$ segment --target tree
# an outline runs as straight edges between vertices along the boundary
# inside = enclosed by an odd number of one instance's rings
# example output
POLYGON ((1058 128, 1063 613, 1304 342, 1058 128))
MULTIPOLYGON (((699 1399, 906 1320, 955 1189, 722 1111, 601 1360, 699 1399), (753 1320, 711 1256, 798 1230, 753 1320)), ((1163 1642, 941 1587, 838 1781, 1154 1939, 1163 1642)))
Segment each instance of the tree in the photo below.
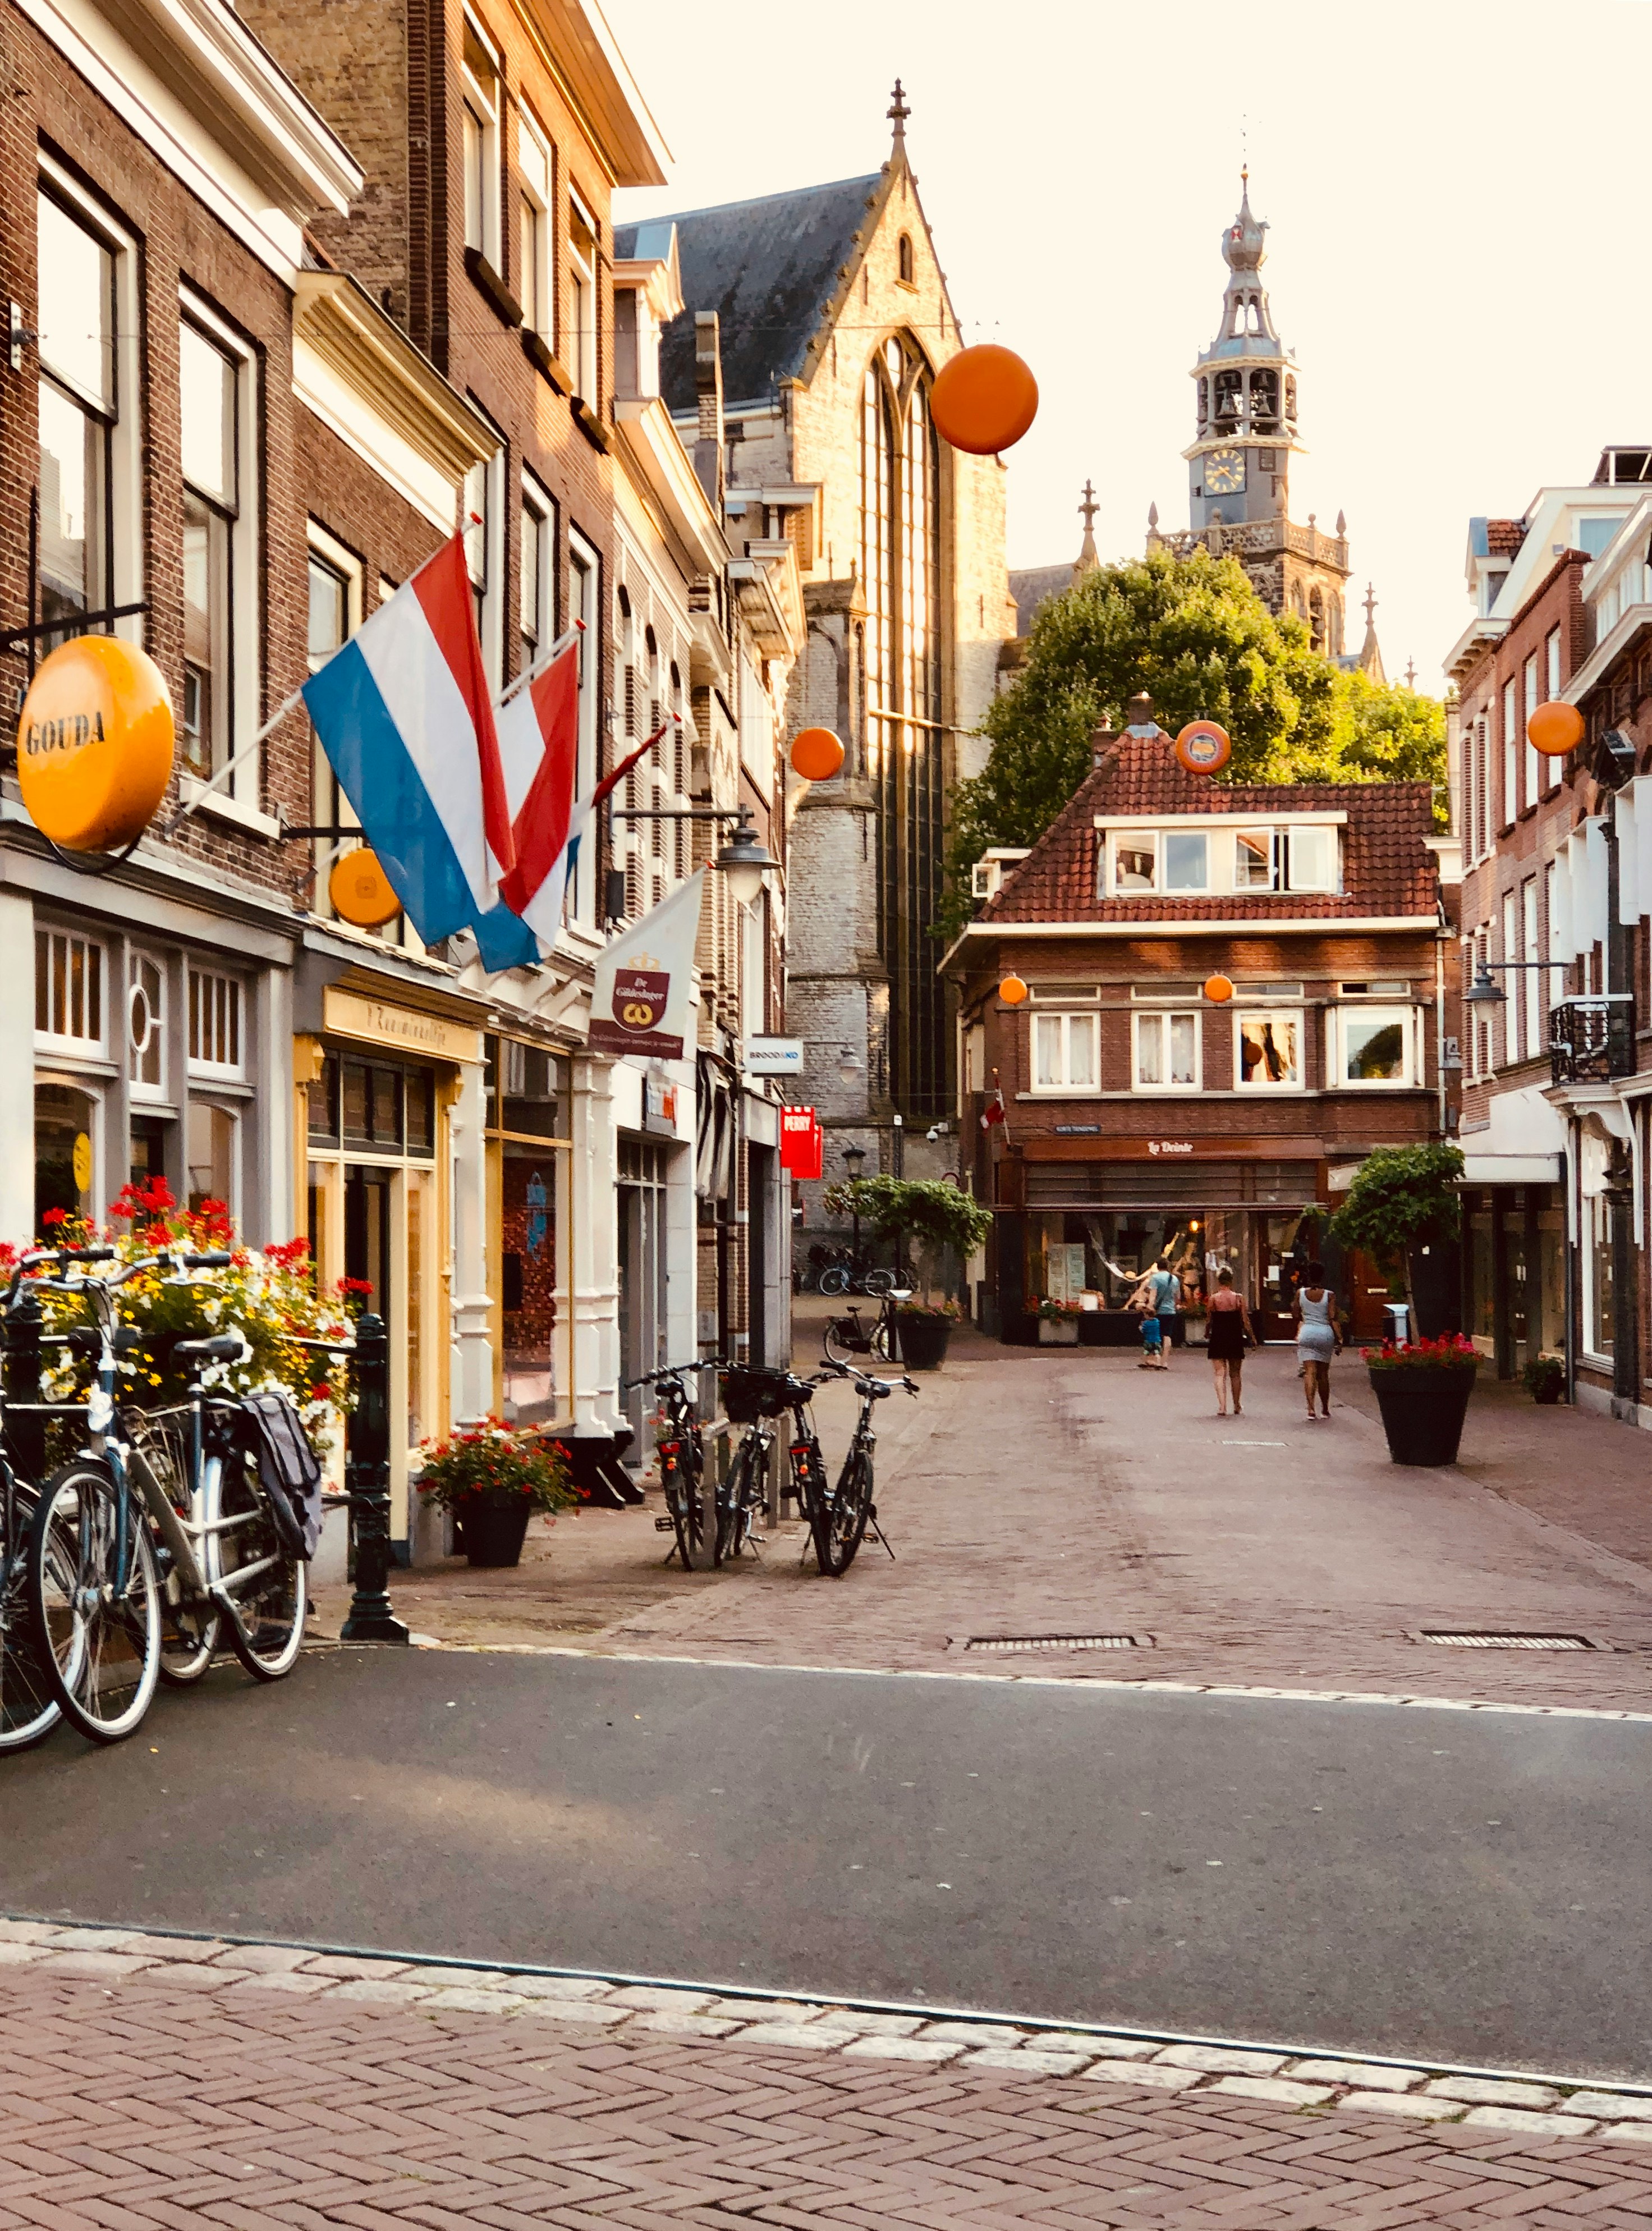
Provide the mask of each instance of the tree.
POLYGON ((970 869, 990 845, 1033 846, 1090 770, 1090 732, 1104 716, 1117 721, 1132 695, 1149 691, 1161 724, 1171 732, 1196 716, 1216 720, 1229 733, 1234 750, 1223 780, 1245 782, 1444 779, 1444 715, 1436 702, 1342 671, 1313 650, 1301 620, 1269 613, 1237 560, 1198 550, 1184 558, 1163 550, 1093 570, 1042 607, 1034 623, 1025 665, 983 722, 992 747, 984 773, 956 786, 945 927, 952 933, 971 915, 970 869))
POLYGON ((1373 1258, 1386 1277, 1403 1274, 1408 1302, 1415 1303, 1410 1267, 1411 1251, 1423 1238, 1448 1239, 1456 1237, 1462 1225, 1458 1187, 1465 1168, 1464 1154, 1454 1144, 1436 1143, 1410 1148, 1374 1149, 1360 1165, 1346 1200, 1331 1220, 1331 1233, 1344 1247, 1361 1249, 1373 1258))
MULTIPOLYGON (((823 1193, 823 1204, 831 1215, 854 1215, 894 1245, 897 1265, 901 1262, 906 1238, 914 1238, 935 1254, 949 1246, 965 1260, 984 1245, 993 1224, 992 1212, 952 1182, 900 1180, 886 1174, 833 1182, 823 1193)), ((926 1264, 924 1280, 926 1301, 932 1281, 930 1265, 926 1264)))

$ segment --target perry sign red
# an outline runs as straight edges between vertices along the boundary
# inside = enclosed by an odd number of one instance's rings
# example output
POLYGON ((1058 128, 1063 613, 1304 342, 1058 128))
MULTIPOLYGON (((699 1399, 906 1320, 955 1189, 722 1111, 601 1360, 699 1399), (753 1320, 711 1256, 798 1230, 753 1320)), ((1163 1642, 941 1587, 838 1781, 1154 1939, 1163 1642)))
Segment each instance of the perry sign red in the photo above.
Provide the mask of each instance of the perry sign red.
POLYGON ((795 1179, 817 1180, 823 1176, 823 1135, 813 1107, 786 1106, 780 1111, 780 1159, 782 1167, 795 1179))

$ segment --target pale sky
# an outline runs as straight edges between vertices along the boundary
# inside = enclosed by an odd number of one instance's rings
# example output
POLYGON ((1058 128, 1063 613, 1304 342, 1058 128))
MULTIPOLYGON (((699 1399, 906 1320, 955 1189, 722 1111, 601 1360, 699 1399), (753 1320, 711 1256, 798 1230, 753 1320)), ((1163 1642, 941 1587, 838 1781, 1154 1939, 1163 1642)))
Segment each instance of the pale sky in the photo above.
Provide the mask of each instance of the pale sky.
POLYGON ((1029 566, 1076 554, 1081 483, 1094 476, 1102 556, 1139 553, 1151 500, 1166 527, 1186 526, 1193 359, 1215 333, 1224 278, 1219 240, 1237 204, 1242 131, 1255 213, 1271 226, 1265 272, 1277 327, 1300 365, 1303 456, 1294 467, 1291 516, 1329 527, 1345 510, 1352 549, 1350 648, 1364 625, 1354 602, 1375 581, 1379 635, 1391 678, 1415 656, 1420 688, 1441 689, 1440 662, 1470 617, 1462 572, 1468 516, 1520 514, 1539 486, 1589 480, 1604 443, 1652 441, 1652 301, 1640 251, 1649 188, 1636 89, 1652 80, 1652 7, 1644 0, 1368 0, 1274 12, 1209 0, 868 0, 709 14, 677 0, 606 0, 608 16, 676 159, 668 189, 619 197, 622 217, 713 204, 875 170, 887 154, 889 87, 899 73, 912 109, 907 146, 965 337, 1003 340, 1029 360, 1042 387, 1038 422, 1010 456, 1010 564, 1029 566))

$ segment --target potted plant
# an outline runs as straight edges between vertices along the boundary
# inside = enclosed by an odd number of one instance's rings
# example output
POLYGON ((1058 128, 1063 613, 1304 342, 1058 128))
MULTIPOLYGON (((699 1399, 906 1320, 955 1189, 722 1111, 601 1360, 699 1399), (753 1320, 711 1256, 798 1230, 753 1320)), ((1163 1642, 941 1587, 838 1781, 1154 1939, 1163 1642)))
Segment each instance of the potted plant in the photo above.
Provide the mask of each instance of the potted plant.
POLYGON ((1455 1463, 1463 1425, 1476 1376, 1478 1355, 1471 1342, 1455 1333, 1363 1351, 1393 1461, 1401 1465, 1438 1467, 1455 1463))
POLYGON ((952 1329, 962 1316, 956 1302, 929 1303, 913 1298, 897 1304, 894 1310, 900 1359, 910 1370, 937 1370, 945 1362, 952 1329))
POLYGON ((1079 1322, 1083 1305, 1075 1302, 1029 1297, 1029 1306, 1035 1310, 1038 1322, 1038 1341, 1041 1345, 1077 1346, 1079 1339, 1079 1322))
MULTIPOLYGON (((926 1312, 932 1312, 932 1293, 938 1260, 950 1249, 964 1263, 984 1245, 992 1225, 992 1213, 953 1182, 902 1180, 883 1175, 837 1182, 827 1187, 823 1202, 830 1214, 853 1216, 893 1245, 895 1264, 902 1265, 907 1239, 919 1241, 922 1285, 921 1305, 897 1304, 897 1314, 917 1328, 926 1312)), ((950 1324, 963 1314, 951 1303, 935 1362, 917 1368, 936 1368, 944 1356, 950 1324)), ((901 1344, 909 1361, 913 1354, 903 1328, 901 1344)), ((919 1330, 919 1344, 921 1348, 926 1335, 919 1330)))
POLYGON ((458 1429, 443 1442, 424 1444, 419 1490, 431 1504, 455 1515, 463 1552, 473 1567, 514 1567, 519 1561, 529 1516, 537 1510, 553 1514, 575 1506, 581 1498, 572 1484, 569 1461, 564 1447, 492 1418, 458 1429))
POLYGON ((1565 1385, 1565 1370, 1563 1360, 1553 1355, 1539 1355, 1526 1361, 1522 1373, 1522 1383, 1537 1404, 1546 1406, 1557 1404, 1563 1399, 1565 1385))

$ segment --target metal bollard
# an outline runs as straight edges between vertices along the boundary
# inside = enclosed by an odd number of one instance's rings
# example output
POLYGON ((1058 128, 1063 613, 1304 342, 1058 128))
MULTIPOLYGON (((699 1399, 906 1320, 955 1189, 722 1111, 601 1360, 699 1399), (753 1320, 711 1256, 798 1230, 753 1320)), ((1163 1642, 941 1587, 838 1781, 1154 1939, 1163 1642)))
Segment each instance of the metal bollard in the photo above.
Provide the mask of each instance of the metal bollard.
MULTIPOLYGON (((10 1404, 36 1405, 41 1401, 42 1342, 42 1312, 37 1298, 25 1294, 13 1310, 6 1324, 4 1364, 6 1399, 10 1404)), ((10 1458, 20 1478, 39 1483, 45 1470, 46 1419, 38 1410, 9 1409, 5 1420, 5 1441, 10 1458)))
POLYGON ((390 1562, 389 1339, 384 1321, 371 1312, 358 1320, 353 1361, 358 1400, 348 1423, 345 1478, 355 1547, 355 1586, 351 1609, 339 1633, 342 1640, 371 1640, 405 1645, 410 1641, 410 1628, 395 1618, 387 1587, 390 1562))

